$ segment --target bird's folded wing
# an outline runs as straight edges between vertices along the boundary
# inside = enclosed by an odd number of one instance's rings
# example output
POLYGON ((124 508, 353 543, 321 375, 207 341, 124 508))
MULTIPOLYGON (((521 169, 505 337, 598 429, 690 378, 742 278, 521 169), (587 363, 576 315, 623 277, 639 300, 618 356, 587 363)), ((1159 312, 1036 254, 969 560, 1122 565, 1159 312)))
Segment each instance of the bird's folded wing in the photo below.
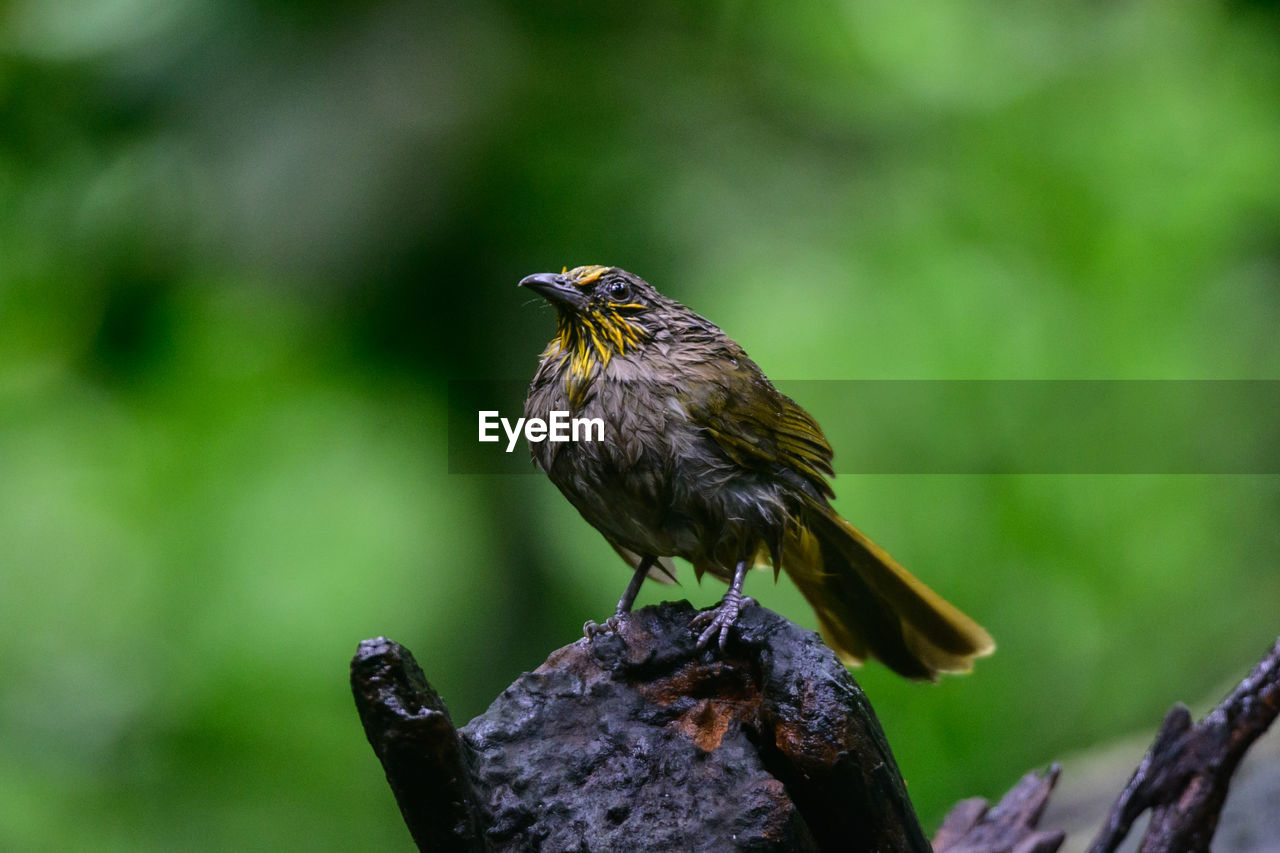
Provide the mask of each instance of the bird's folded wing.
POLYGON ((819 494, 829 497, 834 495, 826 480, 833 472, 831 464, 833 452, 816 421, 796 403, 775 389, 750 361, 744 358, 728 360, 707 372, 707 378, 688 383, 682 390, 682 403, 691 423, 702 428, 734 462, 744 467, 775 470, 780 466, 799 475, 819 494))

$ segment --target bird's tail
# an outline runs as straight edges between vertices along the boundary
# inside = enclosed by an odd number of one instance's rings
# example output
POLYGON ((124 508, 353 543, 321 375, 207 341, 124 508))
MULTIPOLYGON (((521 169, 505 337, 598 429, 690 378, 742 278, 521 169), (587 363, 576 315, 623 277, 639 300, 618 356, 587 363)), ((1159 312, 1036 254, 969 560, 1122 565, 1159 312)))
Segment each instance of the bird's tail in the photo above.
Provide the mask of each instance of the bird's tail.
POLYGON ((940 672, 966 672, 972 669, 974 659, 993 653, 996 644, 984 629, 905 570, 892 557, 828 507, 812 505, 804 509, 799 524, 784 538, 781 563, 816 612, 823 637, 845 663, 859 663, 870 655, 876 657, 894 671, 909 678, 935 679, 940 672))

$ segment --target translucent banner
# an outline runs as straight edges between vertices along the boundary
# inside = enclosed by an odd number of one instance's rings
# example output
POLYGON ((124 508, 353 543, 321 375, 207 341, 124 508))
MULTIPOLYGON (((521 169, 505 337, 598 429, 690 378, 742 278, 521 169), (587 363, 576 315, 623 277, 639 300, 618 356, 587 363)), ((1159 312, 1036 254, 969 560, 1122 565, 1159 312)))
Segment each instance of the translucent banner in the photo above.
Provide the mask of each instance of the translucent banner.
MULTIPOLYGON (((836 473, 869 474, 1280 474, 1280 381, 1168 380, 937 380, 798 380, 774 382, 777 388, 807 410, 822 427, 835 452, 836 473)), ((511 474, 536 472, 529 459, 528 440, 596 440, 595 424, 573 424, 577 414, 565 411, 558 424, 519 424, 529 382, 523 381, 456 381, 450 383, 449 472, 460 474, 511 474)), ((605 413, 602 440, 615 440, 616 422, 605 413)))

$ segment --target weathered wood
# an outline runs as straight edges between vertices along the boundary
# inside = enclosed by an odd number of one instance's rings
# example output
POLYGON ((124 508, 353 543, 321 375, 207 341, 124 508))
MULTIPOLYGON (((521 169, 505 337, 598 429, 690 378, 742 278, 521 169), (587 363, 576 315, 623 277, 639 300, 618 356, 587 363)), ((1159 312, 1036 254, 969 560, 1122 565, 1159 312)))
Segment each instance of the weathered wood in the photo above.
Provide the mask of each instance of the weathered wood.
POLYGON ((934 838, 933 845, 936 853, 1054 853, 1063 843, 1066 834, 1061 831, 1043 831, 1036 828, 1060 773, 1060 768, 1056 764, 1044 774, 1028 773, 992 808, 985 799, 975 798, 962 801, 949 812, 934 838))
MULTIPOLYGON (((484 713, 459 731, 408 651, 384 638, 363 642, 352 664, 352 687, 367 736, 380 760, 414 840, 423 851, 455 851, 549 849, 856 851, 860 850, 929 851, 887 742, 864 693, 817 636, 758 606, 743 611, 724 656, 695 648, 690 625, 694 610, 684 601, 645 608, 623 620, 618 630, 560 648, 537 670, 522 676, 484 713)), ((1196 725, 1181 704, 1171 710, 1152 745, 1112 810, 1090 853, 1114 852, 1143 810, 1153 810, 1142 853, 1195 853, 1208 850, 1232 775, 1246 751, 1280 713, 1280 640, 1225 701, 1196 725)), ((1063 832, 1036 829, 1059 772, 1056 766, 1043 775, 1027 774, 994 808, 982 799, 964 800, 950 812, 935 838, 936 853, 1054 853, 1063 842, 1063 832)))
POLYGON ((1280 712, 1280 639, 1244 680, 1202 721, 1193 725, 1189 711, 1181 703, 1169 711, 1153 743, 1113 807, 1101 831, 1090 848, 1090 853, 1111 853, 1121 844, 1139 815, 1150 808, 1153 814, 1140 848, 1141 853, 1207 853, 1233 775, 1246 751, 1268 728, 1280 712))
POLYGON ((618 631, 556 650, 537 671, 523 675, 483 713, 451 738, 443 706, 401 648, 377 644, 360 652, 380 675, 374 690, 367 675, 354 676, 361 716, 416 841, 423 850, 466 850, 478 837, 488 850, 566 849, 689 850, 862 850, 929 851, 885 737, 862 690, 817 636, 758 606, 741 615, 725 655, 696 649, 689 623, 695 611, 683 602, 641 609, 624 621, 618 631))
POLYGON ((409 651, 385 638, 362 641, 351 664, 351 686, 366 735, 381 763, 411 835, 421 850, 465 853, 484 850, 478 819, 480 811, 467 763, 468 756, 441 698, 432 688, 409 651))

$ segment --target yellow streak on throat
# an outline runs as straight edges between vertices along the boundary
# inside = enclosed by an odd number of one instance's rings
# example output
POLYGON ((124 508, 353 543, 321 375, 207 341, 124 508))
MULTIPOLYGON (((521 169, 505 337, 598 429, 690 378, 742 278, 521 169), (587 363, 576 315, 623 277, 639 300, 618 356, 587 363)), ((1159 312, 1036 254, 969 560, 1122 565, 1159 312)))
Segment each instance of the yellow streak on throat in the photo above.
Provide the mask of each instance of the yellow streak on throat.
POLYGON ((605 313, 594 315, 582 315, 575 320, 561 317, 557 336, 544 354, 550 356, 559 351, 561 361, 567 361, 569 374, 566 378, 571 408, 576 409, 583 403, 595 369, 604 370, 614 354, 622 355, 640 343, 640 330, 615 311, 609 310, 605 313))

